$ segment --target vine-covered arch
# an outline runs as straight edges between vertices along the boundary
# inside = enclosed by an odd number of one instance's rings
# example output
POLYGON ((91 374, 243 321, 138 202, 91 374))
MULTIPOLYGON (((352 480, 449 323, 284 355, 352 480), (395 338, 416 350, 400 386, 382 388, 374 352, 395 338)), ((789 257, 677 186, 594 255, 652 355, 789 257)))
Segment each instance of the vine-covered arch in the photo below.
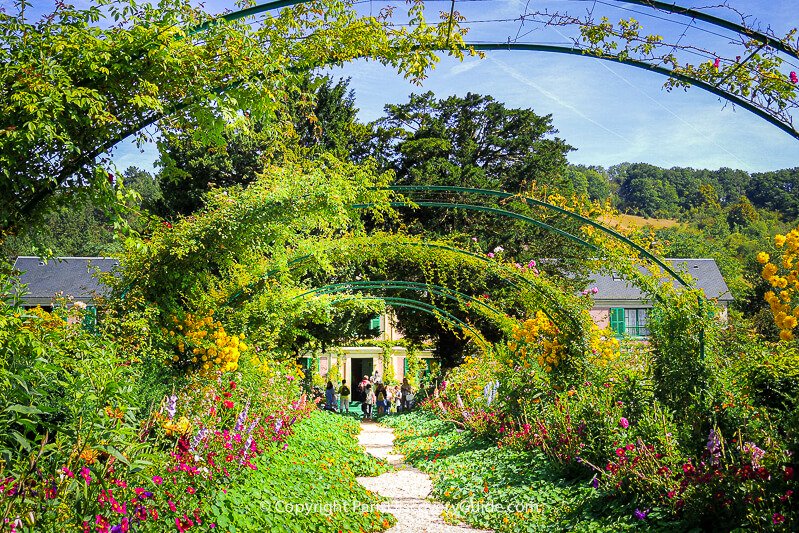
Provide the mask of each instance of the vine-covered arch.
MULTIPOLYGON (((677 15, 687 16, 733 32, 740 36, 761 43, 758 48, 735 66, 730 73, 720 80, 707 81, 696 73, 679 68, 668 68, 656 63, 634 58, 626 52, 613 54, 575 44, 571 47, 547 44, 509 42, 465 42, 463 49, 467 51, 522 51, 567 54, 610 61, 642 69, 701 89, 741 107, 772 124, 793 137, 799 140, 799 131, 793 124, 790 116, 784 114, 783 106, 771 107, 772 101, 767 98, 765 104, 747 98, 745 92, 723 85, 727 81, 764 47, 770 47, 782 53, 799 58, 799 49, 788 45, 783 41, 749 27, 705 13, 700 10, 654 0, 620 0, 625 2, 677 15)), ((306 2, 310 0, 277 0, 222 15, 214 21, 208 21, 189 30, 188 34, 193 35, 204 31, 217 24, 254 16, 262 13, 306 2)), ((438 50, 447 50, 450 43, 448 39, 446 45, 438 50)), ((453 18, 450 13, 450 25, 453 18)))

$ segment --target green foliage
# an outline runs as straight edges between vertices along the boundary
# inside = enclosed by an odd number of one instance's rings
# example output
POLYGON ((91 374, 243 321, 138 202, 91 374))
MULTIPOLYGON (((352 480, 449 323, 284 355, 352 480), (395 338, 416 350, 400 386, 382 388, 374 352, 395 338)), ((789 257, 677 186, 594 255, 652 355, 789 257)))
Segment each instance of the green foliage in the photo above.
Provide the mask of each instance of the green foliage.
POLYGON ((492 443, 477 438, 472 432, 459 430, 451 423, 442 422, 425 410, 388 418, 385 423, 395 428, 395 445, 411 464, 430 474, 433 481, 433 496, 446 504, 445 519, 451 522, 464 521, 473 527, 490 528, 499 532, 517 532, 567 529, 571 531, 621 531, 637 529, 638 525, 632 515, 633 509, 619 502, 608 501, 585 480, 566 481, 540 453, 498 448, 492 443))
POLYGON ((4 123, 0 132, 0 197, 2 201, 0 230, 16 229, 43 205, 43 201, 60 191, 88 188, 98 202, 102 200, 119 214, 126 200, 125 189, 109 181, 108 162, 95 160, 123 139, 157 123, 169 129, 197 126, 196 137, 221 143, 224 129, 268 117, 275 137, 282 129, 279 113, 302 71, 366 56, 392 66, 415 82, 421 80, 438 59, 430 50, 442 45, 461 58, 462 36, 455 21, 442 21, 440 25, 427 25, 421 4, 410 6, 411 25, 386 24, 387 11, 378 17, 358 16, 350 4, 334 1, 311 2, 289 7, 251 27, 244 19, 205 25, 202 32, 191 29, 213 18, 184 0, 169 0, 143 9, 133 0, 82 9, 61 5, 32 24, 25 15, 25 2, 0 18, 0 32, 6 45, 0 52, 0 62, 11 66, 0 73, 4 123))
POLYGON ((276 448, 263 455, 256 464, 257 470, 244 482, 229 490, 224 494, 220 492, 211 506, 213 521, 220 527, 230 531, 291 531, 295 532, 382 531, 395 523, 393 516, 375 510, 381 500, 357 483, 355 476, 376 476, 388 470, 386 464, 365 453, 356 440, 360 429, 357 421, 351 418, 318 411, 295 427, 294 433, 286 442, 286 448, 276 448))

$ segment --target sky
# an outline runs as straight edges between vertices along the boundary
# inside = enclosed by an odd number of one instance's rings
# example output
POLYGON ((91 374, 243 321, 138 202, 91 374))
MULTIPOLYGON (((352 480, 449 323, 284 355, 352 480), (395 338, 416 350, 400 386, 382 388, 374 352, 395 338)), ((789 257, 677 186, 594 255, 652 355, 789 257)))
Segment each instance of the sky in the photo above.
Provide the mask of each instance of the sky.
MULTIPOLYGON (((445 56, 421 86, 412 85, 395 72, 374 62, 358 61, 327 72, 333 76, 349 78, 362 122, 380 118, 385 104, 406 102, 411 92, 433 91, 439 98, 471 92, 490 95, 510 107, 530 108, 540 115, 550 114, 559 136, 576 149, 569 154, 570 163, 609 166, 623 162, 645 162, 665 167, 681 166, 699 168, 732 167, 754 172, 799 166, 799 141, 745 110, 727 104, 711 94, 695 88, 667 92, 663 87, 665 77, 627 66, 591 58, 533 52, 505 51, 488 52, 485 59, 469 58, 462 62, 445 56)), ((480 1, 456 0, 455 8, 473 22, 467 41, 569 43, 570 29, 544 27, 519 18, 522 13, 545 9, 579 15, 593 9, 595 15, 607 15, 612 22, 633 16, 643 24, 645 30, 721 52, 729 46, 727 32, 675 15, 664 15, 652 10, 612 0, 498 0, 480 1)), ((728 5, 748 15, 747 23, 782 34, 799 24, 799 6, 795 0, 729 0, 728 5)), ((117 147, 112 157, 120 170, 132 165, 152 171, 157 151, 152 143, 141 150, 128 141, 117 147)), ((438 12, 450 9, 450 1, 428 0, 428 18, 434 19, 438 12)), ((230 0, 211 0, 204 4, 210 13, 236 8, 230 0)), ((386 2, 364 2, 358 5, 361 12, 378 11, 386 2)), ((711 13, 740 23, 738 15, 729 9, 714 9, 711 13)), ((694 0, 676 0, 681 6, 698 7, 703 4, 694 0)), ((36 8, 53 2, 33 0, 36 8)), ((405 3, 396 1, 399 11, 405 3)))

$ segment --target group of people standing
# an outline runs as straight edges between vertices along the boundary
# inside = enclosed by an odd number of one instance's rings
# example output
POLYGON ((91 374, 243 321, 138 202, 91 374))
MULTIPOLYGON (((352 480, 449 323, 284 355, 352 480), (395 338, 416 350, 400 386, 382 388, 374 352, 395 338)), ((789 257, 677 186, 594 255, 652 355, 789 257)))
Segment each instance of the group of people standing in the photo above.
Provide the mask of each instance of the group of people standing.
POLYGON ((364 376, 353 391, 348 385, 345 378, 337 390, 331 381, 327 382, 325 393, 325 408, 333 411, 348 412, 351 400, 361 402, 361 408, 365 419, 372 419, 376 416, 412 409, 414 398, 413 390, 407 378, 404 378, 401 385, 388 386, 383 383, 368 376, 364 376))

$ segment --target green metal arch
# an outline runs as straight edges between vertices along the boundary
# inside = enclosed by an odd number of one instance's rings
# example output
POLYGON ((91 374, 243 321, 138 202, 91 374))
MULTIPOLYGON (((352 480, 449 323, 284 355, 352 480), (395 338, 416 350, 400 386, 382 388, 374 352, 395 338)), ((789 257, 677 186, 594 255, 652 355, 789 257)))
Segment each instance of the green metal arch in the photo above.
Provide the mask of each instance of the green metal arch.
POLYGON ((326 285, 312 289, 300 295, 301 297, 309 294, 322 293, 337 292, 350 289, 356 290, 367 289, 406 289, 420 291, 428 291, 453 301, 460 302, 460 299, 465 300, 470 303, 474 303, 496 315, 503 316, 506 314, 478 299, 459 291, 433 284, 428 284, 396 280, 365 280, 363 281, 352 281, 335 283, 326 285))
POLYGON ((479 343, 485 351, 489 348, 488 344, 479 332, 467 324, 445 310, 441 309, 436 306, 421 301, 403 298, 391 297, 363 296, 358 297, 354 296, 345 297, 334 299, 332 303, 336 303, 351 300, 378 300, 383 301, 387 304, 394 306, 411 308, 425 312, 434 316, 438 319, 442 318, 447 322, 456 326, 472 334, 474 339, 479 343))
MULTIPOLYGON (((519 43, 467 43, 466 49, 471 48, 482 51, 512 50, 549 52, 590 57, 628 65, 676 79, 693 85, 746 109, 799 140, 799 132, 790 125, 744 99, 732 93, 707 82, 646 62, 618 56, 593 55, 580 48, 552 45, 543 45, 519 43)), ((741 25, 691 9, 652 0, 621 0, 678 14, 683 14, 755 39, 795 57, 796 53, 779 41, 741 25)), ((188 35, 194 35, 210 28, 214 25, 244 18, 272 10, 307 2, 309 0, 278 0, 223 15, 216 19, 203 23, 188 30, 188 35)))
MULTIPOLYGON (((514 198, 523 201, 529 206, 542 207, 573 218, 584 224, 588 224, 636 250, 640 256, 649 260, 656 264, 670 275, 684 287, 689 287, 688 283, 675 271, 656 256, 620 233, 591 219, 550 203, 502 191, 475 188, 448 186, 409 185, 387 186, 388 190, 400 192, 407 191, 424 191, 470 193, 488 197, 504 198, 514 198)), ((558 229, 559 234, 564 234, 574 241, 596 250, 595 246, 566 232, 558 229)), ((427 205, 423 202, 414 202, 418 205, 427 205)))
MULTIPOLYGON (((584 246, 591 249, 597 250, 596 246, 576 236, 533 218, 506 210, 485 206, 470 204, 446 202, 436 202, 420 201, 411 203, 405 202, 390 202, 391 207, 410 207, 417 206, 441 208, 454 209, 460 209, 491 213, 500 215, 509 218, 517 219, 555 233, 584 246)), ((364 204, 353 204, 353 208, 360 209, 371 208, 377 205, 369 202, 364 204)))
POLYGON ((662 1, 654 0, 615 0, 619 2, 634 4, 684 16, 703 21, 735 32, 744 35, 789 55, 799 58, 797 51, 786 46, 782 41, 773 38, 766 34, 736 23, 717 17, 708 14, 701 11, 680 6, 674 3, 670 4, 662 1))
MULTIPOLYGON (((582 328, 576 318, 559 306, 557 300, 549 295, 530 279, 492 259, 476 253, 451 246, 435 243, 406 241, 391 244, 403 246, 415 246, 446 250, 455 254, 467 256, 503 269, 505 274, 512 274, 520 282, 538 294, 545 300, 554 306, 559 316, 570 321, 576 332, 582 328)), ((286 266, 289 270, 296 268, 304 261, 312 257, 311 253, 290 260, 286 266)), ((282 269, 278 268, 267 271, 261 279, 249 284, 247 289, 252 289, 258 284, 263 282, 282 269)), ((228 298, 226 305, 232 305, 244 294, 243 290, 239 290, 228 298)), ((523 289, 518 283, 495 272, 504 281, 517 290, 523 289)), ((547 308, 543 307, 542 312, 555 323, 559 323, 547 308)), ((372 247, 378 244, 371 244, 372 247)))

